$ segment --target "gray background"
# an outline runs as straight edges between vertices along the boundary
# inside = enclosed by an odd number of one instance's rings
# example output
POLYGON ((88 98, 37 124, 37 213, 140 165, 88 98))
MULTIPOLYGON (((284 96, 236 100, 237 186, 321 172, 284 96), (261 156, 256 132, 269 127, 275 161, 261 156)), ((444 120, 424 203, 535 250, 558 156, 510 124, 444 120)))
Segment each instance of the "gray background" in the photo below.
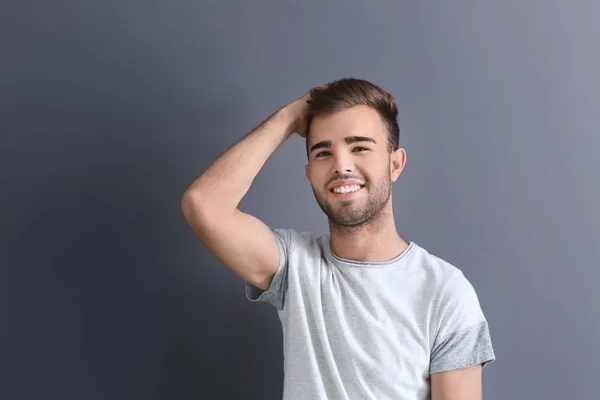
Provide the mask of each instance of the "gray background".
MULTIPOLYGON (((0 14, 0 181, 1 185, 0 318, 0 399, 279 399, 282 387, 281 330, 274 308, 246 301, 242 282, 207 252, 188 227, 179 209, 182 192, 219 154, 277 108, 305 93, 312 86, 345 76, 365 77, 394 94, 400 107, 401 143, 408 153, 408 165, 393 189, 399 233, 462 269, 475 287, 490 324, 497 361, 484 370, 485 399, 595 399, 600 360, 598 346, 600 230, 598 158, 600 115, 600 57, 598 48, 600 3, 592 1, 412 2, 385 1, 328 3, 317 1, 123 1, 91 2, 62 0, 54 2, 3 2, 0 14)), ((326 233, 327 225, 304 176, 305 153, 302 139, 295 135, 271 157, 241 206, 272 226, 326 233)))

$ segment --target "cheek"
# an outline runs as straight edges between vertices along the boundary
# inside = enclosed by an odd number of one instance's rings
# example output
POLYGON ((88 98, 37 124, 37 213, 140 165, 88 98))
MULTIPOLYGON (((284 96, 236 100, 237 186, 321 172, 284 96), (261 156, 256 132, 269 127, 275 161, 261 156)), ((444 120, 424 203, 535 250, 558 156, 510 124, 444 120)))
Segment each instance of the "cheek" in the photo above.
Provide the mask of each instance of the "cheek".
POLYGON ((323 185, 318 177, 313 174, 311 174, 309 181, 310 184, 313 189, 320 190, 323 186, 323 185))
POLYGON ((312 186, 316 188, 322 188, 325 183, 327 178, 321 168, 316 168, 313 166, 310 171, 310 176, 309 180, 310 180, 312 186))
POLYGON ((387 180, 389 176, 389 171, 387 165, 369 165, 368 169, 364 169, 362 174, 363 178, 367 180, 370 185, 373 186, 381 183, 382 182, 387 180))

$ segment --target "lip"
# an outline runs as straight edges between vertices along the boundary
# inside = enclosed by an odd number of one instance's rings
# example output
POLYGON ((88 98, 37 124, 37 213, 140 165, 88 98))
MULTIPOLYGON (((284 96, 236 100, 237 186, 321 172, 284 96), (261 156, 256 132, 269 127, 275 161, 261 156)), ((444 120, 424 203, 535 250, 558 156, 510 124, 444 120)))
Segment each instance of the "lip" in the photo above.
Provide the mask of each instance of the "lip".
POLYGON ((364 183, 354 180, 339 180, 332 183, 329 190, 330 194, 333 198, 340 199, 347 199, 358 195, 364 187, 365 185, 364 183), (342 193, 337 193, 333 192, 333 187, 344 186, 351 186, 353 185, 358 185, 362 188, 354 192, 342 193))
POLYGON ((340 199, 345 199, 350 198, 356 196, 360 194, 363 187, 360 187, 362 188, 356 191, 345 193, 339 193, 331 192, 330 190, 330 194, 333 198, 340 199))
POLYGON ((360 185, 362 189, 366 183, 355 180, 336 180, 329 185, 328 190, 333 193, 332 190, 336 187, 341 186, 345 186, 360 185))

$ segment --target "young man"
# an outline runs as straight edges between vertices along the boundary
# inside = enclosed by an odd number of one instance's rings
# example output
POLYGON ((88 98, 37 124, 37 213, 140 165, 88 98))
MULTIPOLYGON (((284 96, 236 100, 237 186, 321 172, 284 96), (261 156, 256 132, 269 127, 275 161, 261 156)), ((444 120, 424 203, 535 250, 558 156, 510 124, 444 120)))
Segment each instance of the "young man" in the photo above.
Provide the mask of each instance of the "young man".
POLYGON ((249 300, 268 302, 277 308, 284 335, 284 399, 403 399, 474 400, 482 398, 482 367, 495 359, 487 323, 474 290, 461 271, 412 242, 405 241, 396 230, 392 206, 392 185, 403 170, 406 160, 405 150, 400 148, 396 105, 392 96, 369 81, 347 78, 314 88, 307 94, 277 111, 253 131, 221 155, 188 189, 182 199, 182 209, 186 219, 200 239, 219 260, 246 281, 246 294, 249 300), (308 161, 305 170, 317 202, 329 219, 329 234, 318 237, 291 229, 272 229, 256 218, 237 209, 238 205, 267 159, 294 131, 305 138, 308 161))

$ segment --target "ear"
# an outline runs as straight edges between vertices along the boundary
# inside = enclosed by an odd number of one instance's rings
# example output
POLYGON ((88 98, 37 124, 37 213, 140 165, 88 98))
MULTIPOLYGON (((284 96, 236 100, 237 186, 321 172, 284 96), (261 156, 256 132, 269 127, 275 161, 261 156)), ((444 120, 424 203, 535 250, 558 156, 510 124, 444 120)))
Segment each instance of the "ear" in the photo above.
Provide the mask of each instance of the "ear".
POLYGON ((395 182, 403 170, 406 163, 406 152, 403 148, 399 148, 391 153, 390 160, 390 172, 392 182, 395 182))

